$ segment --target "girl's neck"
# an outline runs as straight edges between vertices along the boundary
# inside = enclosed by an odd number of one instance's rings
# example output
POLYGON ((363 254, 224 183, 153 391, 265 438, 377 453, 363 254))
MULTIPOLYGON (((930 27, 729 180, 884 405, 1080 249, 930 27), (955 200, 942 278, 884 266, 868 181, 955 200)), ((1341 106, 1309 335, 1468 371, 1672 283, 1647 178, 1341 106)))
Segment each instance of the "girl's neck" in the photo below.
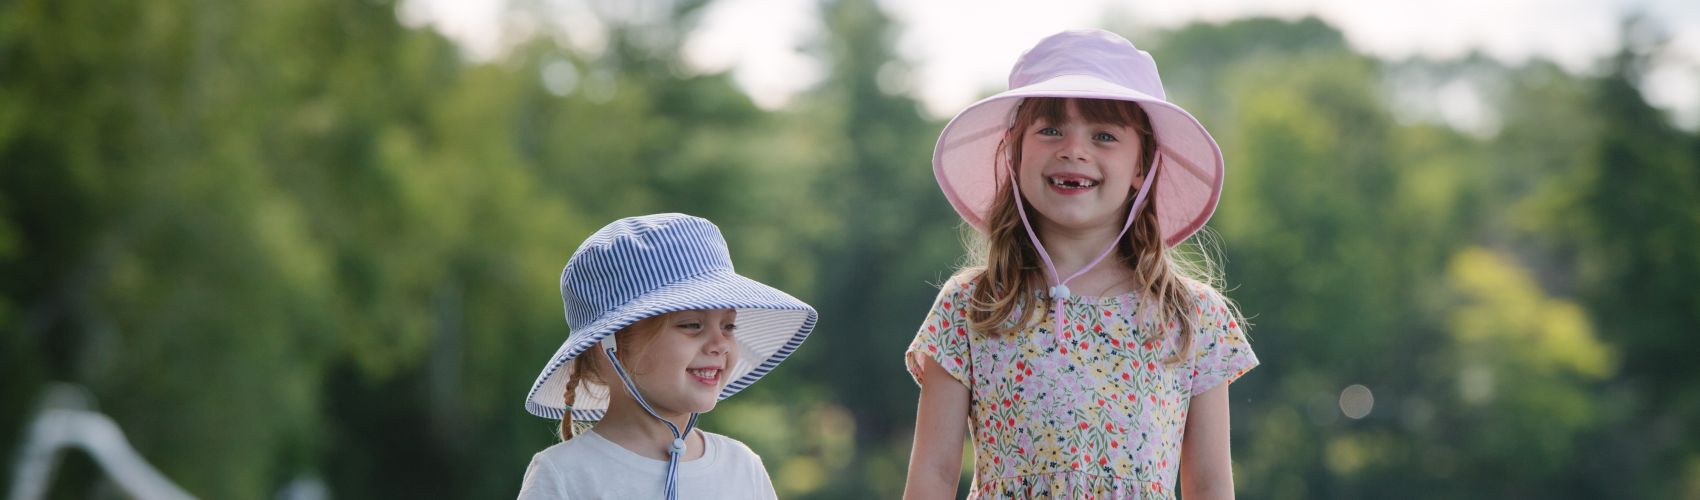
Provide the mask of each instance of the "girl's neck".
MULTIPOLYGON (((664 423, 652 416, 629 397, 612 397, 605 417, 593 428, 597 434, 629 451, 651 459, 667 460, 669 447, 675 437, 673 433, 664 423)), ((686 438, 687 448, 681 456, 682 462, 703 457, 705 441, 700 432, 693 432, 686 438)), ((670 413, 657 408, 657 414, 671 422, 682 431, 691 419, 689 414, 670 413)), ((611 388, 611 390, 623 390, 623 388, 611 388)))
MULTIPOLYGON (((1120 227, 1102 226, 1084 230, 1063 228, 1041 222, 1035 230, 1054 266, 1057 276, 1046 278, 1061 280, 1072 276, 1115 245, 1120 227)), ((1103 294, 1097 292, 1132 276, 1132 270, 1123 264, 1112 249, 1109 254, 1097 262, 1092 269, 1069 282, 1071 290, 1078 294, 1103 294)))

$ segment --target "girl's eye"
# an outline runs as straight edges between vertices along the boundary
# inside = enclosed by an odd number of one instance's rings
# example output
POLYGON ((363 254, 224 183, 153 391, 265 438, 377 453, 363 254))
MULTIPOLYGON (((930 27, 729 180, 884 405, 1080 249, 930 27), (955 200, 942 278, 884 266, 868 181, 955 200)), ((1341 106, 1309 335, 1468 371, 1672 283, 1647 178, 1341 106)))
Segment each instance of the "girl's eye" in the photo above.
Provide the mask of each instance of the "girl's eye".
POLYGON ((679 328, 692 331, 693 332, 702 331, 702 324, 699 322, 687 322, 679 325, 679 328))
POLYGON ((1098 132, 1094 137, 1095 140, 1103 142, 1116 142, 1118 139, 1113 135, 1106 132, 1098 132))
POLYGON ((728 323, 723 326, 723 330, 727 332, 731 332, 735 331, 737 326, 736 324, 728 323))
POLYGON ((1040 135, 1049 136, 1060 136, 1061 132, 1057 129, 1053 127, 1043 127, 1036 132, 1040 135))

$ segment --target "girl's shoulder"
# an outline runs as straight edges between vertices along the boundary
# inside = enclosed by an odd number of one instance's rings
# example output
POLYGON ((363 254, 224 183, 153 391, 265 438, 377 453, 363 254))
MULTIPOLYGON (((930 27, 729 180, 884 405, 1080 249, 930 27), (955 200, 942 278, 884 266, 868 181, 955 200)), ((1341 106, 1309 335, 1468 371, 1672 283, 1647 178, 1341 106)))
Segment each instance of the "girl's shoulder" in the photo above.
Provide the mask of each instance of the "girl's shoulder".
POLYGON ((1180 277, 1181 281, 1186 285, 1191 292, 1193 297, 1202 304, 1217 305, 1223 305, 1226 301, 1226 296, 1212 284, 1203 281, 1188 277, 1180 277))
POLYGON ((699 429, 697 430, 703 434, 705 441, 710 449, 717 449, 723 451, 727 456, 735 458, 753 458, 759 462, 759 456, 749 447, 744 443, 736 439, 720 434, 699 429))
POLYGON ((984 269, 977 267, 962 268, 955 272, 939 285, 941 296, 972 293, 984 269))
POLYGON ((613 451, 618 451, 618 446, 596 434, 591 430, 586 430, 570 439, 556 443, 536 453, 535 457, 545 463, 556 464, 565 464, 578 460, 583 460, 583 457, 603 455, 613 451))
POLYGON ((972 267, 958 270, 948 277, 945 282, 941 285, 941 289, 949 290, 955 288, 965 288, 972 287, 974 283, 983 271, 983 268, 972 267))

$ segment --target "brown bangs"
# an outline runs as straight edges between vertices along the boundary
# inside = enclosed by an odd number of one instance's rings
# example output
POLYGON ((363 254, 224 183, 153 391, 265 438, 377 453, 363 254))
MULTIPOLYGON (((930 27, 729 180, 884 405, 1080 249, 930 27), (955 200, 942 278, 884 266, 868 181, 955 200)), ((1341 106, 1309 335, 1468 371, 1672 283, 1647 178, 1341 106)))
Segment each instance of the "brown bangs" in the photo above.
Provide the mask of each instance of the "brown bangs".
POLYGON ((1048 97, 1026 98, 1018 108, 1016 123, 1019 128, 1024 128, 1040 121, 1053 124, 1065 121, 1067 114, 1067 103, 1073 100, 1081 117, 1089 123, 1132 127, 1143 133, 1150 133, 1150 128, 1143 112, 1137 104, 1129 101, 1097 99, 1079 99, 1048 97))

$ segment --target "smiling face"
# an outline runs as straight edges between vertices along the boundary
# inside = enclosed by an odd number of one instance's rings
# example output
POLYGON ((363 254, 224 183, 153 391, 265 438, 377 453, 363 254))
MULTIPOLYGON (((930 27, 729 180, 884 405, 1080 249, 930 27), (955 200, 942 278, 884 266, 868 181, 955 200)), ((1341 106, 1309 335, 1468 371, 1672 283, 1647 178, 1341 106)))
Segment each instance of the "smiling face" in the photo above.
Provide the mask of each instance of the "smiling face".
MULTIPOLYGON (((713 309, 675 312, 653 319, 651 338, 638 341, 641 346, 634 356, 621 358, 633 380, 651 407, 664 416, 706 412, 714 408, 721 391, 728 382, 728 376, 738 357, 738 348, 734 338, 736 309, 713 309)), ((612 382, 611 398, 630 398, 616 377, 609 376, 612 382)), ((639 327, 636 332, 641 334, 647 329, 639 327)))
POLYGON ((1023 104, 1017 115, 1017 125, 1011 132, 1020 143, 1012 153, 1018 154, 1017 177, 1021 193, 1026 201, 1039 216, 1034 229, 1063 229, 1081 231, 1109 228, 1118 230, 1128 217, 1127 205, 1144 176, 1140 175, 1149 156, 1144 151, 1150 129, 1134 104, 1111 101, 1079 101, 1072 99, 1034 98, 1023 104))

